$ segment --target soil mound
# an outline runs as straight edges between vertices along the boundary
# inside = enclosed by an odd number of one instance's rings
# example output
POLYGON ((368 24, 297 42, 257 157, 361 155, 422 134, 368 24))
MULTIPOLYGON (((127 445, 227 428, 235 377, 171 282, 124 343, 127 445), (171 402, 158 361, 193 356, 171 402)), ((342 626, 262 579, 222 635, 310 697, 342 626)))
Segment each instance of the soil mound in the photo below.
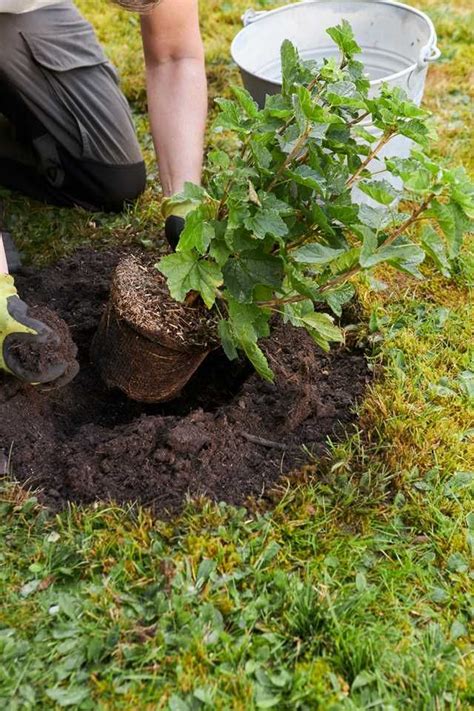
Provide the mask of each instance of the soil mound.
POLYGON ((12 336, 10 349, 15 352, 15 358, 28 373, 42 374, 65 363, 67 367, 63 375, 52 384, 41 387, 56 387, 71 379, 77 374, 79 367, 76 360, 77 348, 73 341, 67 324, 56 314, 46 307, 42 306, 33 306, 27 310, 29 317, 49 326, 52 332, 52 337, 45 341, 31 339, 14 341, 12 336))
POLYGON ((177 512, 187 497, 203 496, 240 505, 250 496, 263 497, 280 477, 308 461, 302 445, 317 456, 324 454, 326 437, 341 434, 354 419, 353 405, 362 395, 370 377, 363 352, 338 346, 328 355, 319 350, 303 330, 278 325, 263 346, 277 377, 273 385, 255 375, 245 361, 230 363, 219 349, 209 355, 178 399, 165 404, 145 405, 127 400, 120 392, 107 390, 89 362, 90 343, 107 301, 110 275, 124 253, 108 251, 96 252, 85 249, 49 268, 24 270, 16 279, 21 296, 31 304, 47 305, 65 320, 79 349, 80 373, 66 388, 45 393, 6 377, 0 378, 0 448, 10 453, 10 469, 17 480, 42 489, 41 499, 56 510, 69 501, 88 503, 97 500, 136 501, 152 507, 156 513, 177 512))

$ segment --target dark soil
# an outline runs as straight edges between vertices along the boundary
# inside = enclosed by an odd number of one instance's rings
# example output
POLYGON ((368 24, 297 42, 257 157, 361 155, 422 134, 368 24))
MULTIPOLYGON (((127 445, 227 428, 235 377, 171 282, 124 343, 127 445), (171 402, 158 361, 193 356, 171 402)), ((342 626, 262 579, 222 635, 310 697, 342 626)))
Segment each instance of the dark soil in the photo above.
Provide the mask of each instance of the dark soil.
POLYGON ((10 337, 9 350, 25 372, 37 375, 37 380, 43 382, 46 375, 59 369, 62 371, 61 376, 56 379, 56 384, 66 382, 77 374, 78 366, 76 360, 77 348, 71 337, 67 323, 55 313, 45 306, 33 306, 27 310, 29 317, 46 325, 51 329, 51 334, 45 339, 26 338, 16 341, 14 336, 10 337))
POLYGON ((250 496, 265 497, 281 476, 303 465, 309 458, 302 445, 316 456, 324 454, 327 437, 341 435, 354 420, 353 406, 363 395, 369 376, 363 351, 337 347, 328 355, 319 350, 302 330, 279 325, 263 345, 277 377, 273 385, 255 375, 245 362, 230 363, 219 350, 210 354, 178 399, 162 405, 142 405, 129 401, 118 391, 106 390, 88 360, 90 343, 107 299, 110 276, 121 255, 116 252, 81 251, 52 267, 40 270, 29 269, 16 279, 21 296, 30 304, 46 304, 67 322, 79 348, 80 374, 64 389, 44 393, 5 376, 0 382, 0 448, 11 452, 11 470, 16 479, 42 491, 40 498, 55 510, 69 501, 89 503, 96 500, 139 501, 161 514, 178 511, 188 496, 203 496, 240 505, 250 496))

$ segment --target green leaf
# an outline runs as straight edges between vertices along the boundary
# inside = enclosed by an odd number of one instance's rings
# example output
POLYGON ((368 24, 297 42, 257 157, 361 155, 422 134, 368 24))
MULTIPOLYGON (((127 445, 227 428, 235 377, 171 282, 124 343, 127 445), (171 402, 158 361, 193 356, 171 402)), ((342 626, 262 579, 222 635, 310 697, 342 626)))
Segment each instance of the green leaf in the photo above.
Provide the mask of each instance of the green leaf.
POLYGON ((449 571, 457 573, 465 573, 469 570, 469 566, 465 558, 461 553, 455 552, 448 557, 447 563, 447 567, 449 571))
POLYGON ((210 163, 214 166, 216 166, 221 169, 226 170, 230 165, 230 158, 228 154, 222 150, 214 149, 207 154, 207 158, 210 163))
POLYGON ((272 155, 269 149, 261 142, 255 139, 250 142, 250 148, 255 161, 258 167, 265 170, 269 168, 272 162, 272 155))
POLYGON ((284 40, 281 46, 280 54, 281 58, 282 80, 282 95, 285 96, 289 95, 292 87, 298 77, 300 65, 299 55, 295 46, 288 40, 284 40))
POLYGON ((335 122, 339 123, 338 118, 332 114, 328 109, 316 102, 308 88, 304 86, 296 86, 293 98, 293 105, 295 109, 295 114, 301 130, 305 127, 308 121, 315 124, 320 124, 327 128, 329 124, 335 122))
POLYGON ((214 232, 212 240, 209 247, 209 255, 221 268, 226 262, 231 253, 231 250, 225 240, 227 226, 225 222, 211 221, 214 232))
POLYGON ((248 305, 239 303, 230 297, 228 298, 229 318, 229 323, 234 338, 238 345, 244 352, 258 373, 266 380, 272 381, 274 377, 267 360, 263 352, 257 344, 257 339, 269 335, 269 312, 265 313, 262 309, 255 305, 248 305))
POLYGON ((297 327, 304 327, 316 343, 326 352, 330 350, 329 341, 334 341, 339 342, 343 340, 342 330, 333 324, 333 319, 330 315, 325 313, 315 312, 313 303, 309 300, 285 305, 285 318, 297 327))
POLYGON ((68 688, 53 688, 47 689, 45 693, 51 700, 55 702, 61 707, 69 707, 73 706, 77 708, 85 699, 89 698, 90 694, 89 689, 85 687, 72 686, 68 688))
POLYGON ((287 119, 292 115, 293 109, 291 99, 280 94, 273 95, 266 95, 264 111, 265 116, 274 118, 287 119))
POLYGON ((253 235, 259 239, 263 239, 268 235, 272 237, 282 237, 288 234, 288 228, 286 224, 279 214, 271 207, 266 207, 264 204, 261 208, 257 208, 253 214, 245 219, 244 225, 253 235))
POLYGON ((355 581, 355 585, 358 592, 360 593, 364 592, 367 588, 368 587, 367 580, 365 574, 361 571, 359 571, 356 575, 355 581))
POLYGON ((205 189, 193 183, 186 182, 182 191, 171 196, 163 200, 163 212, 165 217, 172 215, 177 215, 185 217, 189 213, 191 209, 199 207, 209 196, 205 189))
POLYGON ((196 576, 196 582, 205 583, 209 578, 211 574, 215 570, 216 566, 216 562, 212 559, 208 559, 204 558, 199 565, 196 576))
POLYGON ((221 271, 216 263, 199 258, 197 254, 189 252, 180 252, 164 256, 157 265, 159 270, 167 279, 168 286, 171 296, 178 301, 183 301, 189 291, 198 291, 207 307, 211 308, 215 301, 217 288, 223 283, 223 277, 221 271))
POLYGON ((359 226, 357 231, 363 237, 363 244, 360 252, 359 261, 360 265, 364 268, 369 268, 373 265, 372 258, 378 247, 378 242, 376 234, 371 228, 365 225, 359 226))
POLYGON ((353 134, 357 136, 370 144, 374 144, 377 140, 377 136, 360 126, 356 126, 353 130, 353 134))
POLYGON ((282 152, 287 154, 291 152, 300 138, 300 130, 297 124, 292 124, 286 128, 282 134, 278 134, 276 138, 282 152))
POLYGON ((336 232, 330 223, 327 216, 320 205, 314 202, 311 208, 311 215, 312 221, 314 225, 320 227, 323 232, 335 237, 336 232))
POLYGON ((223 269, 224 284, 236 300, 242 303, 247 303, 251 302, 255 286, 263 285, 277 288, 281 286, 283 275, 283 268, 281 258, 255 251, 253 252, 245 252, 238 256, 230 257, 223 269))
POLYGON ((346 57, 350 57, 361 52, 361 48, 356 41, 354 35, 351 25, 347 20, 343 19, 341 24, 327 29, 326 31, 346 57))
POLYGON ((281 697, 271 692, 265 687, 259 686, 261 685, 256 685, 255 694, 255 707, 258 709, 268 709, 273 708, 281 704, 281 697))
POLYGON ((428 170, 418 167, 416 171, 412 172, 405 180, 404 185, 406 189, 418 193, 428 193, 432 189, 433 183, 433 178, 431 174, 428 170))
POLYGON ((452 205, 439 202, 438 200, 432 200, 429 210, 425 214, 436 219, 447 239, 451 241, 455 238, 456 228, 456 224, 454 210, 452 205))
POLYGON ((398 129, 399 133, 422 145, 426 145, 429 135, 429 129, 423 121, 415 118, 399 124, 398 129))
POLYGON ((418 264, 422 262, 425 257, 425 252, 417 245, 410 242, 405 244, 391 245, 377 249, 372 255, 364 259, 364 268, 369 268, 381 262, 388 262, 392 263, 403 262, 418 264))
POLYGON ((323 265, 331 262, 346 250, 340 249, 334 249, 318 243, 314 243, 303 246, 293 253, 293 258, 297 263, 312 264, 318 264, 323 265))
POLYGON ((354 287, 349 283, 344 283, 334 289, 324 292, 325 299, 333 312, 340 317, 342 314, 342 306, 351 301, 355 293, 354 287))
POLYGON ((464 167, 460 166, 453 169, 444 171, 444 175, 447 181, 450 185, 451 199, 462 211, 465 216, 470 220, 474 219, 474 185, 464 167))
POLYGON ((421 241, 423 247, 426 253, 434 262, 444 276, 448 277, 451 275, 450 264, 446 251, 446 247, 444 242, 437 232, 430 226, 425 226, 422 232, 421 241))
POLYGON ((329 103, 333 106, 342 106, 361 109, 365 109, 366 105, 359 93, 354 83, 349 81, 341 81, 331 84, 328 88, 326 98, 329 103))
POLYGON ((268 361, 262 350, 261 350, 256 341, 249 337, 250 338, 242 338, 240 342, 245 353, 259 375, 268 381, 272 382, 274 379, 274 375, 269 366, 268 361))
POLYGON ((215 100, 219 107, 219 112, 214 122, 213 127, 214 131, 225 130, 233 130, 240 134, 249 132, 249 129, 244 122, 243 117, 239 108, 235 101, 229 99, 219 98, 215 100))
POLYGON ((450 597, 448 592, 442 588, 438 587, 434 587, 431 592, 430 598, 434 603, 440 604, 448 601, 450 597))
POLYGON ((438 223, 446 238, 448 247, 448 255, 450 259, 456 258, 459 254, 462 246, 464 232, 468 229, 468 222, 464 217, 456 204, 452 202, 446 204, 442 203, 437 200, 433 200, 430 205, 430 208, 425 215, 434 217, 438 223))
POLYGON ((258 106, 250 94, 247 90, 234 84, 231 88, 231 90, 238 102, 245 112, 250 118, 257 118, 259 115, 259 111, 258 106))
POLYGON ((312 189, 320 195, 322 195, 324 190, 326 181, 322 175, 307 165, 302 165, 293 170, 287 170, 285 174, 292 178, 296 183, 312 189))
POLYGON ((176 201, 181 200, 185 202, 188 201, 194 201, 197 203, 202 201, 209 197, 207 191, 201 186, 191 182, 185 182, 183 190, 180 194, 173 196, 173 199, 176 201))
POLYGON ((345 272, 351 269, 359 262, 360 252, 360 248, 354 247, 345 252, 336 259, 334 261, 331 265, 331 268, 334 274, 340 274, 345 272))
POLYGON ((318 298, 318 287, 317 282, 305 276, 301 271, 301 267, 287 263, 286 266, 286 275, 290 286, 300 295, 305 296, 312 301, 318 298))
POLYGON ((403 181, 409 180, 420 167, 420 162, 412 158, 402 158, 393 156, 384 158, 386 167, 392 174, 398 177, 401 177, 403 181))
POLYGON ((228 322, 222 319, 218 322, 218 334, 224 351, 229 360, 235 360, 238 356, 235 342, 228 322))
POLYGON ((463 393, 468 399, 474 403, 474 372, 467 370, 463 370, 459 375, 457 379, 460 385, 461 389, 463 393))
POLYGON ((302 317, 303 323, 310 328, 310 330, 314 331, 325 340, 328 341, 343 342, 343 337, 342 330, 333 324, 333 319, 330 315, 325 313, 313 312, 302 317))
POLYGON ((252 338, 256 339, 268 336, 270 332, 268 323, 270 315, 270 311, 265 311, 256 304, 242 304, 238 302, 230 296, 227 299, 229 311, 229 320, 234 336, 238 340, 245 338, 248 334, 249 330, 253 332, 252 338))
POLYGON ((358 218, 361 223, 377 231, 378 231, 387 226, 391 220, 390 216, 387 210, 383 208, 379 208, 371 206, 365 203, 364 203, 359 206, 359 211, 358 218))
POLYGON ((390 205, 399 195, 398 191, 386 180, 374 180, 370 181, 361 181, 358 185, 359 189, 377 202, 386 205, 390 205))
POLYGON ((454 620, 451 626, 450 631, 450 639, 455 640, 468 635, 468 630, 461 620, 454 620))
POLYGON ((208 211, 205 206, 201 206, 187 215, 185 222, 185 226, 180 236, 179 242, 177 247, 177 251, 188 251, 195 249, 201 254, 205 254, 214 235, 214 231, 208 220, 208 211))
POLYGON ((313 300, 308 298, 308 299, 293 303, 284 304, 284 323, 290 322, 294 327, 302 327, 303 325, 302 320, 303 316, 314 312, 314 307, 313 300))
POLYGON ((215 707, 214 701, 214 697, 213 688, 199 687, 193 690, 193 695, 194 697, 209 707, 215 707))
POLYGON ((352 683, 351 688, 351 692, 353 692, 368 685, 372 683, 376 680, 376 676, 372 673, 366 670, 363 670, 357 675, 352 683))
POLYGON ((168 701, 168 707, 169 711, 190 711, 190 708, 186 701, 185 701, 175 694, 172 694, 168 701))

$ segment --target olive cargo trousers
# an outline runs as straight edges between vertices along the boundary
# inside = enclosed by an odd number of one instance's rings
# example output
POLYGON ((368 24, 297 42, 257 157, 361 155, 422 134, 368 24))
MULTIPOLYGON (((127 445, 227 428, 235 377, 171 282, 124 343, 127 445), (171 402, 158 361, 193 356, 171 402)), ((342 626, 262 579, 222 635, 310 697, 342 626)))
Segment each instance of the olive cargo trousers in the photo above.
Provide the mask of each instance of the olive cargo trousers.
POLYGON ((87 209, 117 211, 140 194, 145 188, 145 168, 135 133, 128 104, 119 87, 116 71, 104 54, 91 26, 78 12, 71 0, 23 14, 0 13, 0 113, 4 118, 0 123, 0 185, 53 204, 67 206, 79 205, 87 209))

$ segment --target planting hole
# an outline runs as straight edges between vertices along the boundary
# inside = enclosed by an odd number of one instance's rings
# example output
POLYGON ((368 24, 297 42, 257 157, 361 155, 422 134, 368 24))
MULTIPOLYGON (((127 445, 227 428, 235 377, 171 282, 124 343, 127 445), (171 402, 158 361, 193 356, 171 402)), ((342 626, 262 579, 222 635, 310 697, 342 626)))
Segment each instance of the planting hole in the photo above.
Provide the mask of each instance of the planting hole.
POLYGON ((317 457, 324 453, 327 436, 341 436, 354 420, 354 404, 361 399, 370 377, 363 351, 339 346, 327 354, 318 349, 304 330, 278 325, 263 346, 276 377, 274 384, 262 380, 245 361, 229 362, 219 349, 207 358, 177 399, 164 404, 146 405, 128 400, 120 391, 106 389, 89 360, 89 347, 107 300, 111 273, 124 252, 82 250, 53 266, 42 269, 28 268, 16 280, 20 294, 29 304, 46 305, 67 322, 79 351, 80 373, 70 385, 47 393, 4 376, 0 381, 0 449, 11 453, 10 469, 17 480, 41 490, 40 498, 55 510, 69 501, 87 503, 99 500, 138 501, 160 513, 178 511, 189 494, 240 505, 250 496, 264 497, 282 475, 300 467, 309 458, 302 445, 317 457))

